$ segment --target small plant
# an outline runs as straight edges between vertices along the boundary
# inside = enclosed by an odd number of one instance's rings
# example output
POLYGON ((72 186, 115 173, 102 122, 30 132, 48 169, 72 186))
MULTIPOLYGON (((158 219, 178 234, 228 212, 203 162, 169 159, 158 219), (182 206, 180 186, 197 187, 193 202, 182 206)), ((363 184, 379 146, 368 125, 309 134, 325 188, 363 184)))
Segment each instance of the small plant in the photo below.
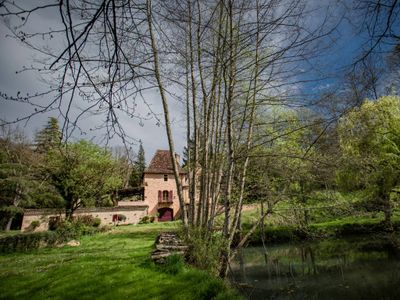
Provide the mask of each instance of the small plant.
POLYGON ((52 231, 56 230, 60 225, 62 222, 61 217, 57 216, 55 217, 50 217, 49 220, 48 224, 48 229, 52 231))
POLYGON ((225 244, 225 240, 220 236, 216 235, 206 238, 205 237, 204 229, 191 229, 189 237, 185 239, 185 244, 189 245, 188 262, 193 265, 200 269, 205 270, 212 273, 217 274, 219 265, 219 256, 225 244))
POLYGON ((77 217, 75 222, 77 223, 81 223, 87 226, 94 226, 95 218, 91 215, 82 215, 77 217))
POLYGON ((36 231, 34 230, 40 226, 40 221, 36 220, 34 220, 34 222, 33 220, 27 229, 27 231, 31 232, 36 231))
POLYGON ((119 222, 125 222, 126 218, 126 216, 122 214, 118 214, 117 219, 119 222))
POLYGON ((149 218, 150 223, 154 223, 155 219, 156 219, 157 215, 150 215, 149 218))
POLYGON ((101 219, 99 218, 94 218, 92 226, 97 228, 98 227, 99 227, 101 223, 101 219))
POLYGON ((140 219, 139 224, 148 224, 150 221, 149 215, 148 217, 147 215, 145 216, 144 217, 140 219))

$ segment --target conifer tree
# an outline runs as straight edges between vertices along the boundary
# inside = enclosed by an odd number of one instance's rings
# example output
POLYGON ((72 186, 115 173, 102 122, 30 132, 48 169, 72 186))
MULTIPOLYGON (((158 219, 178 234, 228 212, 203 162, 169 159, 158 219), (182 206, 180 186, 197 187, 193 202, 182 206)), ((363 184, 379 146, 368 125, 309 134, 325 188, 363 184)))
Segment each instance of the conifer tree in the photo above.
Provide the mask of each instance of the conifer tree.
POLYGON ((145 154, 143 146, 141 140, 140 143, 137 158, 133 165, 132 171, 129 182, 130 186, 135 187, 139 187, 141 184, 146 165, 145 158, 145 154))
POLYGON ((49 150, 54 148, 60 144, 62 137, 57 118, 51 117, 48 121, 46 126, 36 134, 35 140, 37 152, 42 153, 48 152, 49 150))

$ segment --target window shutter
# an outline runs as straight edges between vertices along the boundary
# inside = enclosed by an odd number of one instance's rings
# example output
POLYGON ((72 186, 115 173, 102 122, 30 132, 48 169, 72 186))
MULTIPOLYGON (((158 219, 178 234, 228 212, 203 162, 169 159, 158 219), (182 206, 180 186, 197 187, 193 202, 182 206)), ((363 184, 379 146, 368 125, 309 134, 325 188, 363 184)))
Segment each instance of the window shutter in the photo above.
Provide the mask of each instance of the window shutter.
POLYGON ((172 189, 169 193, 169 197, 170 199, 168 200, 173 201, 173 193, 172 189))
POLYGON ((161 201, 162 199, 162 192, 160 189, 158 192, 158 201, 161 201))

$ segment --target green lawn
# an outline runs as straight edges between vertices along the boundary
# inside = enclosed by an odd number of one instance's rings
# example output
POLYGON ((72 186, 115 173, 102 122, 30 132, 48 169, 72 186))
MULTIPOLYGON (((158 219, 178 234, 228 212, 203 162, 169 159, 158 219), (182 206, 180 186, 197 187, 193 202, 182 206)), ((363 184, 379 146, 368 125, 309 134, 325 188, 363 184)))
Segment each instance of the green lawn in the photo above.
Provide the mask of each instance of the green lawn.
POLYGON ((120 227, 116 228, 112 232, 82 237, 80 247, 45 248, 26 253, 0 254, 0 299, 45 299, 50 298, 65 299, 210 299, 214 297, 227 299, 238 298, 236 292, 228 287, 225 283, 204 272, 189 267, 185 267, 175 275, 168 274, 161 268, 153 264, 149 258, 157 233, 163 230, 172 230, 177 228, 177 223, 173 222, 120 227))

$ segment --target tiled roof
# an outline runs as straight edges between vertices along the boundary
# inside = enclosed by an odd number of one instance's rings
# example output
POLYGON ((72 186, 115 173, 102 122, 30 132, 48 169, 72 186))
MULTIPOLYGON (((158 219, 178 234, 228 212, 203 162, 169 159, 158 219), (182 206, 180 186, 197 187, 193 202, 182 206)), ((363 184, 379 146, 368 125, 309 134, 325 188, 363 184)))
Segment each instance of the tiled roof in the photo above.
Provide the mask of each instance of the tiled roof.
MULTIPOLYGON (((151 161, 149 166, 146 168, 144 173, 154 173, 161 174, 159 173, 168 174, 173 174, 173 169, 169 150, 157 150, 151 161)), ((180 174, 185 173, 186 173, 181 167, 178 161, 178 169, 180 174)))

